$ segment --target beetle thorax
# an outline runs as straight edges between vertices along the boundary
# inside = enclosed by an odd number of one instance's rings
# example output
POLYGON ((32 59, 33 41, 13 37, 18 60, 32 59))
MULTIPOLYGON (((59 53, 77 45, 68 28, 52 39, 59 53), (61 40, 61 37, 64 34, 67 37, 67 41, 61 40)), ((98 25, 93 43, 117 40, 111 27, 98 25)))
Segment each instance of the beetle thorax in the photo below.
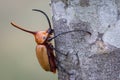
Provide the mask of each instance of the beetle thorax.
POLYGON ((38 31, 35 35, 35 39, 37 44, 43 44, 48 37, 48 33, 45 31, 38 31))

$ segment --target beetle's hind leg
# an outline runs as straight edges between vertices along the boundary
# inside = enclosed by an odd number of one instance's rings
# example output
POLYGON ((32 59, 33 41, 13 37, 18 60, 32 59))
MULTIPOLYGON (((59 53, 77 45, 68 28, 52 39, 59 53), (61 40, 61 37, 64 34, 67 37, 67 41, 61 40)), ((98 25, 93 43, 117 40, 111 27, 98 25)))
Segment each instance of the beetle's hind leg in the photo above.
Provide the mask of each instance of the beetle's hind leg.
MULTIPOLYGON (((69 72, 60 65, 61 63, 58 59, 57 60, 55 56, 56 69, 57 67, 58 71, 60 69, 64 72, 68 74, 68 75, 72 75, 73 74, 69 72)), ((65 56, 69 55, 67 54, 69 53, 65 54, 64 54, 59 51, 55 48, 54 48, 52 44, 49 44, 49 47, 59 53, 65 56)))
POLYGON ((56 64, 57 66, 56 67, 57 69, 62 71, 63 72, 69 74, 67 75, 72 75, 74 74, 69 72, 64 68, 62 67, 64 66, 59 65, 62 63, 60 61, 55 58, 56 64))

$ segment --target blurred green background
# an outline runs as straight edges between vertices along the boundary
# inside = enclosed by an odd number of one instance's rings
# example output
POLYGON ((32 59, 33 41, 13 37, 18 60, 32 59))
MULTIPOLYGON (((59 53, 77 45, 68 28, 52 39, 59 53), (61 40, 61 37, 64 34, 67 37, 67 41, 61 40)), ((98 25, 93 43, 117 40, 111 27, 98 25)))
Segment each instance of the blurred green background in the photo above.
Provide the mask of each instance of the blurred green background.
POLYGON ((15 28, 10 25, 11 20, 12 21, 15 21, 17 24, 22 25, 25 29, 32 30, 45 30, 48 28, 48 24, 46 18, 41 13, 37 12, 33 12, 32 9, 40 9, 44 11, 48 14, 49 17, 51 17, 51 12, 49 4, 50 0, 0 0, 0 80, 57 80, 57 75, 49 72, 45 72, 40 66, 37 60, 35 50, 36 44, 33 36, 29 34, 15 28))

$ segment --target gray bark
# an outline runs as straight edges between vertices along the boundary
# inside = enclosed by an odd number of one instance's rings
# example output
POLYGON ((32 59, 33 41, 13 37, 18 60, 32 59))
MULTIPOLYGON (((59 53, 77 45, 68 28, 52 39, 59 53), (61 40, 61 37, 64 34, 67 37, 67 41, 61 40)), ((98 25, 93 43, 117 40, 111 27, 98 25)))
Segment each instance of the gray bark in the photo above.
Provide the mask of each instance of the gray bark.
POLYGON ((58 68, 58 79, 61 80, 120 80, 120 0, 51 0, 51 4, 53 15, 53 24, 55 32, 55 36, 56 35, 60 33, 72 30, 82 30, 84 31, 73 32, 65 34, 60 36, 55 39, 55 45, 56 49, 65 54, 69 54, 66 56, 62 55, 58 52, 56 52, 56 55, 59 62, 58 68), (63 70, 59 65, 61 65, 64 69, 70 73, 72 73, 72 75, 70 75, 63 71, 63 70), (91 35, 88 33, 87 32, 91 32, 91 35))

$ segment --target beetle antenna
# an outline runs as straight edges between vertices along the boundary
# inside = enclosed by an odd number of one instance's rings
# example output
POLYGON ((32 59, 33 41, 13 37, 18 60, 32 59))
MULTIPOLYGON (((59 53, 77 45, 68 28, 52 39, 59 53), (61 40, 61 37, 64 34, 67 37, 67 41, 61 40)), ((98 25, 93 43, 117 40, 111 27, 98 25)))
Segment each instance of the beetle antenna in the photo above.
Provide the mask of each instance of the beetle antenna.
MULTIPOLYGON (((48 41, 52 41, 51 40, 56 38, 61 35, 66 34, 72 32, 84 31, 85 32, 84 30, 72 30, 64 32, 63 32, 53 37, 48 39, 48 41)), ((91 35, 91 33, 87 31, 86 32, 91 35)))
POLYGON ((50 20, 47 14, 41 10, 36 9, 32 9, 33 11, 37 11, 43 13, 47 19, 49 26, 50 30, 51 28, 52 30, 50 20))
POLYGON ((17 28, 23 31, 33 34, 37 33, 36 32, 30 31, 25 29, 18 25, 14 22, 11 22, 11 26, 12 25, 17 28))

